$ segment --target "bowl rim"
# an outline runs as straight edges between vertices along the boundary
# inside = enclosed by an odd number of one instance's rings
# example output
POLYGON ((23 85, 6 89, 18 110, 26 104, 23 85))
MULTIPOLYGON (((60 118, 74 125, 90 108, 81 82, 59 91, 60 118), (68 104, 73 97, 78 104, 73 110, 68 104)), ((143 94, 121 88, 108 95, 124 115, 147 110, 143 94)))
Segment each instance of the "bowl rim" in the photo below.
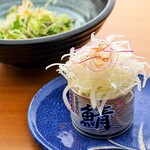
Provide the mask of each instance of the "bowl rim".
POLYGON ((116 0, 106 0, 108 1, 104 9, 94 18, 84 25, 75 29, 74 29, 70 31, 65 32, 53 35, 41 37, 36 38, 24 39, 0 39, 0 44, 3 45, 14 45, 29 44, 33 44, 47 42, 52 42, 65 39, 71 37, 75 35, 83 32, 95 26, 105 19, 106 18, 107 18, 113 9, 113 8, 115 4, 116 0))

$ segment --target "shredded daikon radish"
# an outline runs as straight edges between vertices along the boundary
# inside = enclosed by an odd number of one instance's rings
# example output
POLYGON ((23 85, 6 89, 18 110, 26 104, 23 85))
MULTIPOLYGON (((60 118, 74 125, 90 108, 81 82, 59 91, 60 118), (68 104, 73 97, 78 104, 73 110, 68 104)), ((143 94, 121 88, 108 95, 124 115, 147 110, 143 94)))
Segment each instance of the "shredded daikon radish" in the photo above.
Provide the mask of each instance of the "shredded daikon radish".
MULTIPOLYGON (((142 57, 133 55, 133 50, 131 49, 130 42, 126 40, 116 40, 116 38, 123 37, 125 36, 121 35, 112 35, 106 38, 106 40, 100 39, 96 39, 92 33, 91 38, 91 44, 87 46, 84 46, 79 49, 71 48, 70 53, 63 56, 62 55, 62 59, 69 56, 69 60, 63 64, 58 63, 54 64, 59 66, 58 72, 63 75, 67 79, 69 87, 73 88, 79 95, 89 98, 93 109, 97 108, 101 114, 104 106, 107 100, 113 99, 126 94, 130 92, 134 97, 134 93, 131 91, 136 85, 140 92, 145 86, 147 80, 149 76, 145 70, 146 68, 150 69, 150 64, 144 61, 139 60, 144 58, 142 57), (138 75, 142 73, 145 76, 141 80, 138 75), (99 104, 98 101, 103 101, 99 104)), ((67 93, 68 88, 63 92, 67 93)), ((52 67, 51 65, 46 68, 52 67)))

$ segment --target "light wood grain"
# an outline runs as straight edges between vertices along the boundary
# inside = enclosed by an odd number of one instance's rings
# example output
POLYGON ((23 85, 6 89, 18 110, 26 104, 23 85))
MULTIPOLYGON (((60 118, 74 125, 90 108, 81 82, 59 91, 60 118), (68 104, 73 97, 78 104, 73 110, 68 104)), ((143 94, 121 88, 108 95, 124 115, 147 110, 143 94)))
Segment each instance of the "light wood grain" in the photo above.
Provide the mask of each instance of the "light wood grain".
MULTIPOLYGON (((39 150, 41 149, 32 138, 28 128, 27 119, 27 113, 29 105, 35 93, 46 83, 59 75, 55 72, 55 68, 46 71, 44 70, 23 70, 12 67, 4 64, 0 64, 0 150, 39 150)), ((114 10, 108 18, 101 31, 99 32, 98 37, 104 37, 110 34, 124 34, 131 42, 133 50, 136 55, 140 55, 145 57, 147 61, 150 61, 150 10, 149 8, 150 4, 150 0, 117 0, 114 10)))

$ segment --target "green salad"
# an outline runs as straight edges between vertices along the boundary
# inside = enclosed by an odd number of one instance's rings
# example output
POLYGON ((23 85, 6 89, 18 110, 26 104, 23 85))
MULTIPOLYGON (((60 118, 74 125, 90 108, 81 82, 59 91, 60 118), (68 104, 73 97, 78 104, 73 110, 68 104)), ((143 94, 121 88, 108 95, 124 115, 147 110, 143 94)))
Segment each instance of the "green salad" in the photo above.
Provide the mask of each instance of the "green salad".
POLYGON ((34 4, 29 0, 24 0, 21 6, 12 6, 9 11, 5 18, 0 20, 0 39, 23 39, 34 38, 52 35, 68 31, 72 29, 74 24, 74 21, 66 14, 56 15, 56 13, 49 10, 44 7, 39 7, 41 6, 35 7, 34 4))

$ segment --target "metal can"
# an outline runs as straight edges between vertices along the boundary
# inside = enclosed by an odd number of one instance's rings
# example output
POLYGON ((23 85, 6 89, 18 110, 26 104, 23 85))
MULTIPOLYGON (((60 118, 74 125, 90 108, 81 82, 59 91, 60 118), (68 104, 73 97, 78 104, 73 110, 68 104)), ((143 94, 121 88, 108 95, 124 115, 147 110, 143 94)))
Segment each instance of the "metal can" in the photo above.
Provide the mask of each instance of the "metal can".
POLYGON ((117 136, 123 133, 129 129, 132 124, 133 120, 134 102, 134 91, 133 89, 125 95, 122 95, 114 99, 108 99, 104 106, 101 116, 99 113, 98 109, 93 109, 90 103, 90 99, 86 97, 81 96, 74 91, 75 90, 70 90, 69 95, 69 99, 71 114, 72 123, 75 128, 82 134, 93 138, 103 139, 110 138, 117 136))

